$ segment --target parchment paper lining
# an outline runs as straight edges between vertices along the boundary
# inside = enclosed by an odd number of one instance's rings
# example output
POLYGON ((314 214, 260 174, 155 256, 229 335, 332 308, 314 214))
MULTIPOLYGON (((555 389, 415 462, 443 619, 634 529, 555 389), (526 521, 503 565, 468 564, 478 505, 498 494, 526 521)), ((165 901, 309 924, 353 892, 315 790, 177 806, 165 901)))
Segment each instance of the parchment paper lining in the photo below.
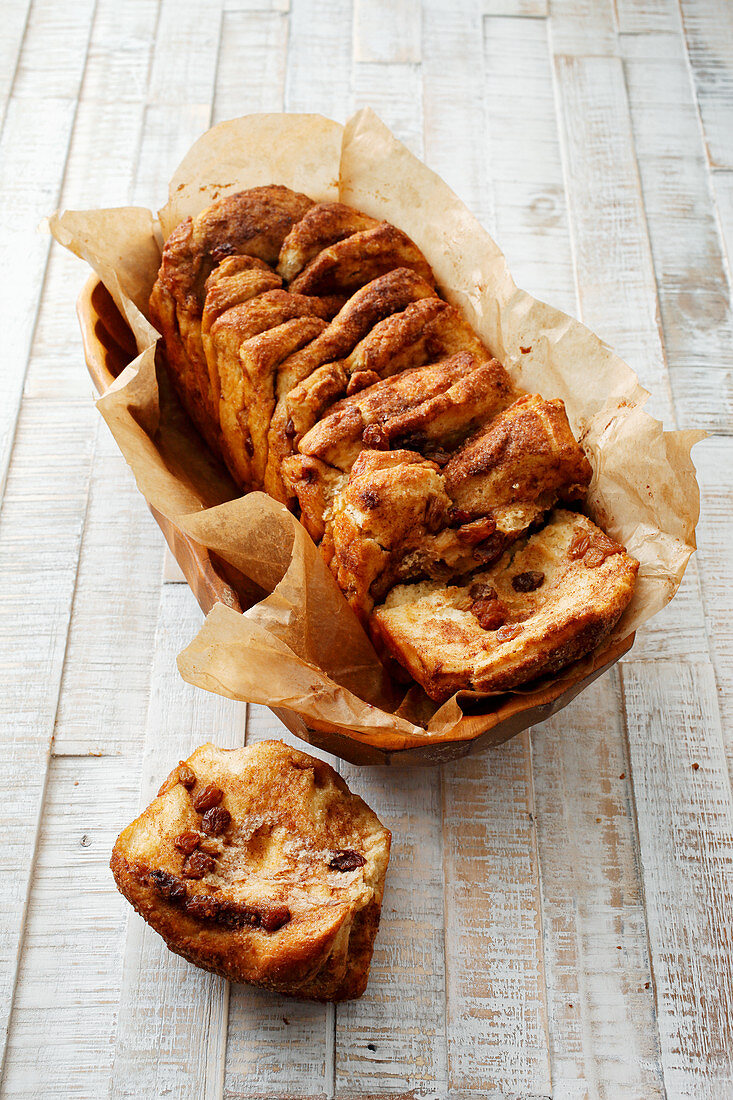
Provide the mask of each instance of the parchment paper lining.
POLYGON ((216 198, 252 186, 279 182, 319 200, 338 199, 399 227, 415 240, 432 266, 444 297, 462 309, 472 325, 522 389, 564 399, 572 428, 581 439, 594 468, 588 512, 641 562, 635 595, 612 637, 625 638, 665 605, 675 593, 694 545, 700 498, 689 450, 704 432, 667 432, 642 409, 648 396, 633 371, 581 323, 516 288, 497 244, 443 181, 402 146, 368 108, 342 126, 314 115, 255 115, 219 124, 197 141, 175 174, 158 224, 149 210, 128 208, 55 214, 48 223, 56 239, 89 262, 111 293, 134 334, 140 354, 97 403, 148 502, 189 535, 231 563, 272 594, 243 614, 218 603, 177 663, 187 681, 223 695, 296 711, 306 721, 323 721, 378 745, 398 733, 417 739, 458 734, 463 715, 457 697, 437 709, 414 689, 405 697, 390 683, 368 640, 303 528, 284 507, 260 492, 237 498, 231 478, 192 432, 154 359, 156 332, 147 319, 147 303, 160 260, 160 241, 186 216, 196 214, 216 198))

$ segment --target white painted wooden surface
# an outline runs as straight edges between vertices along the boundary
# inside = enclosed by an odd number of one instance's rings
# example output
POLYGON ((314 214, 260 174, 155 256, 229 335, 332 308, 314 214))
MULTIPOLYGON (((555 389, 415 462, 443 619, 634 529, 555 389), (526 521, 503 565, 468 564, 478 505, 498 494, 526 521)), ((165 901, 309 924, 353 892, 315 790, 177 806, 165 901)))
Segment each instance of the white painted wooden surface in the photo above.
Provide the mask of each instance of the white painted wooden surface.
POLYGON ((5 830, 0 853, 0 1002, 4 1097, 323 1097, 724 1099, 733 1095, 733 559, 733 315, 733 6, 726 0, 96 0, 4 0, 0 5, 0 286, 4 336, 0 389, 0 665, 5 830), (91 402, 73 308, 85 269, 35 231, 41 217, 58 205, 159 204, 176 161, 209 122, 256 110, 313 110, 341 120, 363 103, 372 105, 403 140, 448 180, 497 236, 521 285, 583 318, 631 362, 653 394, 651 408, 671 426, 705 426, 712 434, 695 452, 704 496, 697 557, 676 600, 644 631, 623 663, 555 718, 494 752, 437 770, 340 768, 394 832, 393 856, 370 984, 362 1000, 335 1008, 297 1003, 202 974, 168 953, 116 893, 106 864, 113 839, 179 757, 205 738, 228 744, 287 734, 269 712, 198 693, 179 680, 173 657, 201 621, 193 599, 164 561, 163 542, 91 402))

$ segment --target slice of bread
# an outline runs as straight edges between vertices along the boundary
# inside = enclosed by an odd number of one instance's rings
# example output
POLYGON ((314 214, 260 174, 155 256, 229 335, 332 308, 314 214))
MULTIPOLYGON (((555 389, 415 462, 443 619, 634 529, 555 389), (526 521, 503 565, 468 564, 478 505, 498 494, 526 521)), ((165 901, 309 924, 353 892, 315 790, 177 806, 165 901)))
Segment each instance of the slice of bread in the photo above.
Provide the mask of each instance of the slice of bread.
POLYGON ((541 530, 511 547, 491 568, 477 572, 460 584, 447 585, 432 581, 394 587, 383 604, 373 610, 369 624, 378 642, 409 671, 434 701, 442 702, 461 689, 498 693, 557 671, 600 645, 616 623, 633 595, 638 563, 586 516, 557 508, 541 530))
POLYGON ((379 919, 391 837, 371 810, 327 764, 277 741, 268 741, 235 750, 223 750, 206 743, 173 770, 148 808, 118 836, 110 863, 118 888, 174 952, 203 968, 235 981, 252 983, 303 999, 334 1001, 360 996, 365 989, 379 919))

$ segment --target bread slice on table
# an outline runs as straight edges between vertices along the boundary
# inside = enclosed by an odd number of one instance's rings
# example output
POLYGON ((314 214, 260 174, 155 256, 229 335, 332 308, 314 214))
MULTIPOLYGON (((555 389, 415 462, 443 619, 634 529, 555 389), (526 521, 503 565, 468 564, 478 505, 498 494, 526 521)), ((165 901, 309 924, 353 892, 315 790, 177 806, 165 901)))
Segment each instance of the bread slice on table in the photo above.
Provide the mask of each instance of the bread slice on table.
POLYGON ((247 982, 302 999, 336 1001, 360 996, 365 989, 379 919, 391 838, 374 813, 327 764, 275 740, 226 751, 206 743, 173 770, 148 808, 118 836, 110 863, 119 890, 164 939, 170 949, 196 965, 234 981, 247 982))
POLYGON ((505 691, 540 676, 552 674, 596 648, 612 630, 632 596, 639 563, 585 516, 557 508, 541 530, 511 547, 491 568, 479 571, 460 584, 448 585, 430 581, 395 587, 369 618, 373 635, 408 671, 434 701, 443 702, 458 690, 505 691))

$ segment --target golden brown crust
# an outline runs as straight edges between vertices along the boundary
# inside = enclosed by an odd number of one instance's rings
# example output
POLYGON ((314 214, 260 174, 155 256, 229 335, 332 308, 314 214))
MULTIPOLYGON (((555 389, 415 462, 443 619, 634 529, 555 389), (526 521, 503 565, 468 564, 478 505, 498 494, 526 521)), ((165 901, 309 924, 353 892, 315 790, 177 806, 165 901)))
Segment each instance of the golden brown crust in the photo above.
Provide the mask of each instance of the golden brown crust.
MULTIPOLYGON (((228 257, 242 255, 255 258, 267 265, 275 263, 286 235, 312 204, 312 200, 285 187, 274 185, 241 192, 217 201, 194 219, 187 219, 173 231, 165 244, 159 274, 150 299, 151 319, 163 336, 171 377, 187 411, 215 453, 219 447, 218 396, 212 392, 208 366, 201 336, 201 321, 208 279, 216 265, 228 257)), ((279 285, 280 279, 270 271, 270 286, 279 285)))
POLYGON ((291 281, 325 248, 358 232, 376 227, 379 222, 342 203, 333 202, 314 204, 304 216, 290 231, 282 245, 278 260, 277 270, 284 280, 291 281))
POLYGON ((411 269, 434 286, 434 279, 431 268, 418 248, 404 233, 388 223, 380 223, 374 227, 354 234, 322 250, 290 284, 292 291, 307 294, 325 294, 352 293, 366 284, 395 269, 406 268, 411 269))
POLYGON ((391 837, 361 799, 351 793, 331 767, 279 742, 268 742, 229 752, 205 744, 169 776, 158 797, 118 838, 110 864, 119 889, 176 953, 233 981, 245 981, 306 999, 333 1000, 359 995, 365 986, 378 922, 391 837), (210 828, 211 814, 221 814, 224 828, 210 828), (195 778, 191 787, 179 779, 181 769, 195 778))
MULTIPOLYGON (((412 270, 399 268, 371 281, 350 298, 318 340, 286 360, 278 370, 277 385, 278 406, 273 416, 269 439, 269 456, 265 482, 266 491, 277 499, 287 500, 281 469, 283 460, 295 451, 301 433, 289 427, 296 404, 289 400, 291 392, 322 366, 336 363, 348 355, 371 329, 385 317, 405 309, 412 301, 435 296, 430 283, 412 270)), ((327 408, 318 397, 311 404, 311 417, 327 408)), ((336 394, 337 386, 328 388, 336 394)))
POLYGON ((471 353, 461 352, 439 362, 409 369, 371 385, 367 389, 337 403, 300 441, 300 452, 315 457, 347 472, 364 446, 385 449, 391 446, 422 450, 424 445, 438 447, 469 432, 476 423, 493 415, 510 402, 515 393, 503 367, 495 360, 476 359, 471 353))
POLYGON ((470 438, 450 459, 443 470, 447 490, 457 507, 475 517, 518 502, 531 502, 552 495, 552 502, 559 497, 566 501, 583 499, 592 475, 591 467, 582 449, 573 436, 566 416, 564 403, 560 400, 547 401, 537 395, 524 395, 470 438))
POLYGON ((458 690, 503 691, 541 676, 552 674, 597 646, 609 633, 632 597, 638 563, 583 515, 557 509, 543 529, 509 551, 491 568, 474 574, 465 584, 446 587, 432 581, 394 589, 383 605, 372 612, 371 625, 376 638, 403 665, 435 701, 442 702, 458 690), (574 555, 573 546, 583 547, 583 539, 588 540, 582 556, 574 555))

